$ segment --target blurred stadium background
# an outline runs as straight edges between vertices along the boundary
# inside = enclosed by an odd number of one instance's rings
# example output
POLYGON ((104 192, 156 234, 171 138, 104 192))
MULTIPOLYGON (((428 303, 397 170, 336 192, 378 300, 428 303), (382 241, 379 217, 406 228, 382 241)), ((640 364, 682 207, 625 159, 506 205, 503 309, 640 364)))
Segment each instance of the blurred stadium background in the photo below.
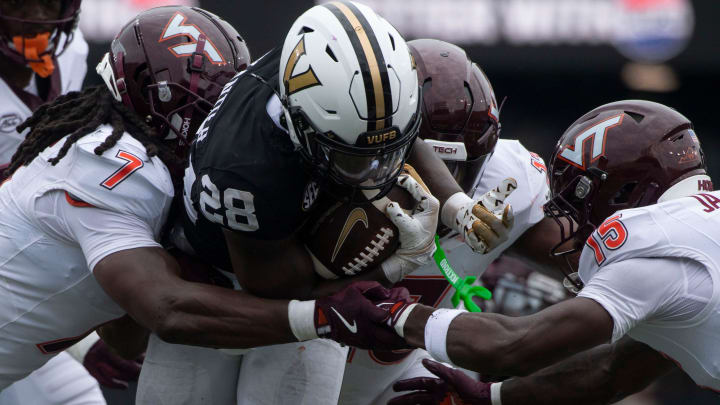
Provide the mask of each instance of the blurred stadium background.
MULTIPOLYGON (((558 138, 572 121, 598 105, 620 99, 639 98, 661 102, 679 110, 693 121, 704 149, 708 154, 720 153, 719 120, 717 115, 720 107, 720 2, 710 0, 360 0, 373 7, 395 25, 407 39, 429 37, 447 40, 465 48, 473 60, 482 67, 492 82, 499 101, 507 97, 501 115, 502 137, 520 139, 525 146, 548 159, 558 138)), ((198 0, 85 0, 80 25, 91 47, 88 64, 94 66, 106 50, 108 43, 123 24, 142 9, 167 4, 199 5, 219 15, 233 24, 244 37, 254 58, 281 44, 288 27, 300 13, 314 4, 314 0, 266 0, 262 1, 198 0)), ((717 397, 706 397, 679 373, 657 384, 647 393, 628 400, 627 405, 717 403, 717 397)), ((720 156, 707 162, 712 175, 720 185, 720 156)), ((99 84, 99 76, 89 73, 85 84, 99 84)))
MULTIPOLYGON (((483 68, 493 84, 499 102, 507 97, 501 116, 502 137, 520 139, 526 147, 548 158, 558 138, 575 119, 600 104, 626 98, 641 98, 660 102, 676 108, 692 120, 706 152, 720 150, 718 110, 720 93, 720 1, 706 0, 363 0, 397 27, 407 39, 429 37, 447 40, 465 48, 473 60, 483 68)), ((258 57, 281 43, 292 21, 303 11, 313 5, 314 0, 266 0, 262 1, 200 0, 85 0, 80 26, 92 47, 88 62, 93 67, 107 49, 107 44, 124 23, 141 9, 161 5, 182 3, 202 6, 231 22, 245 38, 253 56, 258 57)), ((720 183, 720 159, 707 161, 712 175, 720 183)), ((88 74, 87 83, 99 83, 98 75, 88 74)))

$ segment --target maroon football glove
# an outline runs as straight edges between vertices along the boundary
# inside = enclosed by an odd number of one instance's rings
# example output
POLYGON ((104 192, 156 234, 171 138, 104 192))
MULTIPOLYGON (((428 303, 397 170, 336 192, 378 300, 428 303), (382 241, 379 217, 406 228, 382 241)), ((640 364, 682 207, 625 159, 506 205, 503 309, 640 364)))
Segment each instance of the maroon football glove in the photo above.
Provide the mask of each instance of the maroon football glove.
POLYGON ((370 349, 391 350, 409 348, 404 340, 395 333, 387 324, 390 314, 387 307, 379 307, 375 304, 382 302, 395 302, 403 293, 386 289, 376 282, 365 281, 353 283, 336 294, 316 300, 314 319, 318 337, 332 339, 348 345, 364 349, 370 349))
POLYGON ((141 368, 141 359, 135 360, 125 360, 116 354, 100 339, 93 345, 87 353, 84 358, 83 364, 88 371, 98 382, 101 386, 109 388, 124 389, 128 389, 128 383, 132 381, 137 381, 141 368))
POLYGON ((491 405, 490 394, 490 384, 476 381, 459 370, 450 368, 440 363, 425 358, 422 363, 427 369, 440 378, 419 377, 397 381, 393 386, 394 391, 398 392, 405 391, 415 391, 389 400, 388 405, 426 405, 443 404, 466 405, 491 405))

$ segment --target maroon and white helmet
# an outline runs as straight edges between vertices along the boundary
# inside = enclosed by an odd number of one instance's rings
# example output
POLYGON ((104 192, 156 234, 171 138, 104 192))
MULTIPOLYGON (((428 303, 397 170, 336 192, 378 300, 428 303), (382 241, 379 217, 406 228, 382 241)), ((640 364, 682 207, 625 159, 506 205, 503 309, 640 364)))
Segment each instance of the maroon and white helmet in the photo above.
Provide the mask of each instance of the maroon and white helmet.
POLYGON ((450 43, 432 39, 421 39, 407 42, 416 63, 419 81, 422 88, 423 103, 422 108, 423 117, 419 136, 432 146, 439 157, 443 159, 453 175, 465 192, 470 191, 482 173, 485 163, 492 154, 500 133, 499 112, 493 88, 482 70, 470 60, 463 49, 450 43))
POLYGON ((80 12, 81 0, 61 0, 61 10, 58 19, 33 19, 16 17, 3 14, 0 7, 0 52, 4 56, 19 64, 24 65, 31 63, 41 63, 44 55, 55 57, 66 49, 66 45, 72 41, 73 34, 78 22, 80 12), (21 49, 16 49, 11 36, 4 28, 9 24, 21 25, 23 34, 39 33, 50 27, 49 43, 46 49, 40 52, 34 57, 30 57, 21 49))
POLYGON ((552 198, 545 206, 545 213, 556 220, 561 229, 561 242, 553 250, 553 255, 564 255, 580 250, 593 230, 616 211, 649 205, 679 196, 684 196, 703 190, 712 190, 712 183, 707 175, 703 152, 691 122, 676 110, 654 102, 635 100, 626 100, 603 105, 582 116, 567 129, 558 142, 550 162, 550 175, 552 198), (559 221, 564 216, 571 224, 569 230, 559 221), (560 251, 560 246, 567 242, 573 246, 560 251))
POLYGON ((196 131, 217 100, 225 84, 250 63, 250 56, 244 40, 232 26, 217 16, 200 8, 180 6, 168 6, 151 9, 141 13, 126 25, 112 42, 110 52, 106 54, 97 69, 115 98, 137 113, 156 129, 161 137, 177 144, 179 156, 184 156, 188 145, 192 142, 196 131))

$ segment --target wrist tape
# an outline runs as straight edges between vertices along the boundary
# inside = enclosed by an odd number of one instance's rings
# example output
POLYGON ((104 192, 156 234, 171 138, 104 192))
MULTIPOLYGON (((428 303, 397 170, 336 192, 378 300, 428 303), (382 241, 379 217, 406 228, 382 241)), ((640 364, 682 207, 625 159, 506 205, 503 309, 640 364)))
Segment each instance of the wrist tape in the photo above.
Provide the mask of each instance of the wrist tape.
POLYGON ((418 304, 415 303, 408 306, 403 312, 398 319, 394 326, 395 331, 399 336, 404 338, 404 326, 409 316, 412 311, 418 304))
POLYGON ((305 301, 291 300, 288 306, 288 317, 290 329, 295 337, 300 341, 310 340, 318 338, 317 331, 315 327, 314 317, 315 305, 315 300, 305 301))
POLYGON ((494 383, 490 385, 490 393, 491 405, 502 405, 501 400, 501 388, 502 382, 498 382, 500 383, 494 383))
POLYGON ((84 359, 88 352, 92 347, 100 338, 97 332, 93 332, 66 350, 69 355, 83 365, 84 359))
POLYGON ((445 203, 442 208, 440 217, 442 224, 452 229, 462 233, 462 230, 458 228, 456 221, 458 214, 462 209, 466 209, 468 206, 471 207, 475 204, 474 200, 468 196, 463 192, 457 192, 450 197, 445 203))
POLYGON ((447 336, 450 324, 457 316, 467 312, 465 311, 450 309, 438 309, 432 313, 425 326, 425 347, 429 354, 438 361, 447 363, 454 364, 448 357, 446 344, 447 336))

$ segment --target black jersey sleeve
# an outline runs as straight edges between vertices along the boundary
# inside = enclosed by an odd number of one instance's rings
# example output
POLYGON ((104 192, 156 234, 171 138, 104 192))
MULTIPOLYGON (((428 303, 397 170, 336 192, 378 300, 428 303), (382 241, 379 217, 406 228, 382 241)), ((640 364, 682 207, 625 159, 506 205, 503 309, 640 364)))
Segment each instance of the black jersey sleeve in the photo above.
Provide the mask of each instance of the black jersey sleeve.
POLYGON ((274 97, 278 79, 279 50, 272 51, 238 77, 217 103, 203 127, 208 132, 203 138, 198 137, 192 148, 191 161, 194 179, 191 191, 191 199, 198 218, 257 239, 275 240, 286 238, 294 233, 304 221, 303 199, 309 178, 287 134, 268 114, 267 103, 274 97))

